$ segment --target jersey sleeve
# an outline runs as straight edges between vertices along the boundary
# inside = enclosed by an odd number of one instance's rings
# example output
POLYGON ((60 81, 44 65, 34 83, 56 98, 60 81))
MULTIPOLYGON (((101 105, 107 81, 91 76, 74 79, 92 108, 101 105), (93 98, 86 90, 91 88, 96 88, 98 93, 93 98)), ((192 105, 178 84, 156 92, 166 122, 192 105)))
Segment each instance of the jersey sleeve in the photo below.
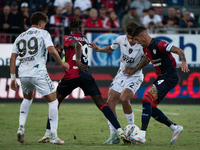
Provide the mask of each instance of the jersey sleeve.
POLYGON ((46 33, 44 37, 43 37, 46 49, 47 48, 50 46, 54 46, 53 41, 52 43, 52 39, 49 33, 49 32, 46 31, 46 33))
POLYGON ((120 48, 120 38, 118 38, 120 37, 116 38, 113 42, 111 46, 111 49, 115 50, 120 48))
POLYGON ((17 41, 19 40, 16 39, 13 45, 12 52, 13 53, 19 54, 19 52, 17 46, 17 41))
POLYGON ((168 51, 166 52, 170 52, 170 51, 173 46, 173 45, 167 43, 163 41, 161 41, 158 43, 158 47, 160 51, 164 52, 168 51))
POLYGON ((65 35, 63 38, 63 42, 65 47, 69 47, 71 43, 71 42, 75 40, 73 36, 69 35, 70 36, 65 35))

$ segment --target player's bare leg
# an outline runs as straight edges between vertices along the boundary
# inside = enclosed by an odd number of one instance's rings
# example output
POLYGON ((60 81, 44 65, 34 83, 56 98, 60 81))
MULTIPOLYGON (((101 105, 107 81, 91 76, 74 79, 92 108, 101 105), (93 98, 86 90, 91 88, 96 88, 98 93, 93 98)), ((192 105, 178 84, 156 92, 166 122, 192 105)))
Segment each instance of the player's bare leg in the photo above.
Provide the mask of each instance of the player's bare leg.
POLYGON ((120 93, 117 92, 111 89, 110 89, 108 93, 108 101, 107 99, 106 103, 110 108, 113 112, 117 119, 116 106, 119 102, 120 101, 119 96, 120 98, 120 93))
POLYGON ((133 94, 132 90, 131 90, 127 88, 123 90, 120 96, 120 100, 122 104, 123 110, 128 122, 128 124, 133 125, 134 123, 134 115, 132 110, 132 106, 131 105, 130 100, 133 96, 133 94))
POLYGON ((32 102, 33 93, 31 93, 27 94, 23 93, 24 98, 21 104, 20 109, 19 123, 19 127, 17 133, 17 141, 21 143, 24 143, 24 135, 25 127, 24 127, 25 125, 29 110, 29 108, 32 102))
MULTIPOLYGON (((110 89, 108 93, 108 99, 106 103, 107 103, 107 104, 113 112, 116 118, 117 118, 116 107, 116 106, 120 100, 119 97, 120 97, 120 93, 117 92, 111 89, 110 89)), ((110 136, 107 141, 102 144, 118 144, 120 141, 119 136, 118 138, 117 132, 115 128, 110 122, 108 119, 108 124, 110 131, 110 136)))
MULTIPOLYGON (((131 90, 127 88, 125 88, 122 92, 120 96, 120 100, 122 104, 123 110, 126 118, 129 125, 134 125, 134 114, 132 110, 132 106, 131 105, 130 100, 133 96, 133 94, 132 90, 131 90)), ((125 139, 124 142, 124 144, 131 144, 131 142, 125 139)), ((134 143, 133 141, 132 143, 134 143)))

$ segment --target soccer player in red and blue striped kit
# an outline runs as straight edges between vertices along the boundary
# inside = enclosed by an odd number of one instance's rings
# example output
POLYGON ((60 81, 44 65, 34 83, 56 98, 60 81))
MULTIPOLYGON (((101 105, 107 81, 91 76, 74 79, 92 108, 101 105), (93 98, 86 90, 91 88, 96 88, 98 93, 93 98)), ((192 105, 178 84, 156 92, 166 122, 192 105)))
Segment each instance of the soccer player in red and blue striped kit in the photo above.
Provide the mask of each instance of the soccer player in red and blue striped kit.
MULTIPOLYGON (((89 69, 87 57, 88 45, 89 43, 86 37, 81 34, 81 29, 82 23, 80 19, 79 18, 75 18, 70 21, 69 26, 71 33, 71 35, 65 35, 63 38, 64 45, 66 49, 65 50, 65 60, 70 66, 69 70, 66 70, 63 78, 59 83, 58 87, 57 88, 57 98, 59 102, 58 108, 60 104, 65 98, 65 97, 69 95, 75 88, 79 87, 83 90, 85 95, 90 95, 92 98, 97 107, 102 111, 105 116, 112 124, 116 129, 117 130, 120 137, 124 140, 125 136, 123 131, 120 126, 120 125, 111 109, 110 109, 104 101, 102 97, 98 87, 94 79, 91 74, 89 69)), ((51 136, 49 120, 48 118, 45 136, 37 142, 41 142, 45 143, 48 142, 51 137, 51 136)), ((63 49, 60 45, 56 45, 56 49, 62 53, 63 49)))
POLYGON ((176 62, 171 53, 178 54, 182 62, 177 68, 181 68, 184 73, 189 71, 184 53, 184 51, 179 48, 160 40, 151 37, 148 33, 146 27, 139 26, 133 31, 132 35, 135 39, 137 43, 141 44, 143 46, 143 50, 146 56, 140 64, 134 68, 126 68, 123 73, 129 73, 129 76, 133 74, 151 62, 155 68, 156 73, 157 77, 152 86, 147 92, 142 99, 143 108, 142 117, 142 124, 141 129, 138 135, 131 137, 130 135, 128 139, 132 141, 136 141, 141 143, 145 143, 146 139, 146 130, 148 126, 150 118, 151 117, 160 122, 168 126, 172 131, 172 138, 170 144, 173 144, 178 138, 183 129, 183 127, 174 123, 166 117, 162 111, 157 108, 157 105, 160 103, 167 93, 177 85, 179 81, 179 78, 176 67, 176 62))

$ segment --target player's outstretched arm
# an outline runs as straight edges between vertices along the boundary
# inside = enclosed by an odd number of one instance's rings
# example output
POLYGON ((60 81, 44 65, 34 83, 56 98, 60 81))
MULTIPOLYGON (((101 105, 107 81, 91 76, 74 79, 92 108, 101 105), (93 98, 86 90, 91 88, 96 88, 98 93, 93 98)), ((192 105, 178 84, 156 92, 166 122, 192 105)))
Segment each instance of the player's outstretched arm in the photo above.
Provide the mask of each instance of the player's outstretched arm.
POLYGON ((10 63, 10 71, 11 79, 10 88, 15 91, 19 90, 18 89, 18 85, 16 79, 15 71, 16 65, 16 59, 18 55, 19 54, 13 53, 11 54, 10 63))
POLYGON ((70 45, 70 46, 75 48, 76 57, 76 61, 77 67, 78 67, 80 71, 85 72, 88 70, 88 66, 84 64, 81 62, 81 57, 82 53, 81 50, 82 52, 82 47, 80 43, 78 41, 74 40, 73 40, 70 45))
POLYGON ((128 74, 128 78, 129 77, 134 74, 139 70, 143 68, 144 66, 148 65, 150 61, 149 61, 147 57, 143 57, 145 58, 140 62, 142 63, 140 63, 134 68, 126 67, 123 71, 124 74, 128 74))
POLYGON ((110 53, 114 51, 115 50, 111 49, 111 46, 107 46, 102 48, 98 47, 93 41, 93 43, 89 43, 89 47, 96 51, 97 52, 110 53))
POLYGON ((189 72, 190 71, 187 64, 184 52, 183 50, 177 47, 173 46, 172 47, 170 51, 173 53, 178 54, 182 62, 182 64, 181 64, 176 68, 182 68, 180 69, 184 72, 189 72))
POLYGON ((69 66, 70 67, 68 63, 66 62, 62 62, 62 61, 58 53, 54 47, 53 46, 49 46, 47 49, 54 59, 63 67, 67 70, 69 70, 69 66))

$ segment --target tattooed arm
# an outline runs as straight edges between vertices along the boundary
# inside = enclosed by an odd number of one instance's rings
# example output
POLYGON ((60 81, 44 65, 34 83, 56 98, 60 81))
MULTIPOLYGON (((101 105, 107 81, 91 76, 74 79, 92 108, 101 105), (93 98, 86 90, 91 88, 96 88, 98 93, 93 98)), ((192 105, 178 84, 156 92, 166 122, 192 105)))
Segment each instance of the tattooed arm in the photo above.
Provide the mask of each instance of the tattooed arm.
POLYGON ((182 62, 182 64, 181 64, 176 68, 182 68, 180 69, 184 72, 189 72, 190 71, 187 64, 184 52, 183 50, 177 47, 173 46, 172 47, 170 51, 173 53, 178 54, 182 62))
POLYGON ((134 74, 139 70, 145 66, 149 64, 149 62, 150 62, 146 56, 145 56, 141 63, 140 63, 134 68, 126 67, 124 71, 123 72, 124 74, 128 74, 128 77, 134 74))

